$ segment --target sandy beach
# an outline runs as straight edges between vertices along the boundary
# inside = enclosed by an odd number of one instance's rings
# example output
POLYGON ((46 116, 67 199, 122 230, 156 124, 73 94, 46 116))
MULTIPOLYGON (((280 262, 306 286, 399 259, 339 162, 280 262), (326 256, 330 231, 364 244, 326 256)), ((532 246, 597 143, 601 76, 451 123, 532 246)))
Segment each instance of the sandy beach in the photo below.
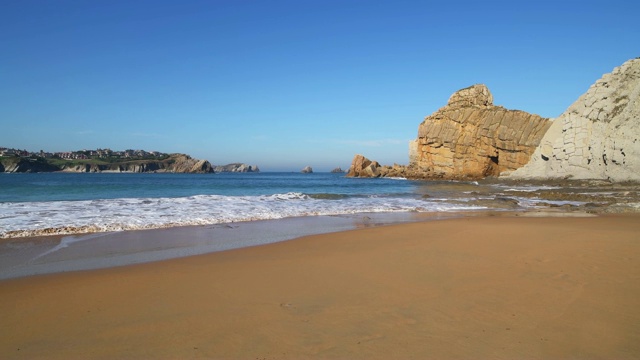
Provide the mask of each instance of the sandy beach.
POLYGON ((588 218, 558 217, 476 217, 403 224, 310 236, 284 242, 144 264, 96 270, 38 276, 0 281, 0 359, 177 358, 299 359, 303 358, 394 359, 636 359, 640 357, 640 215, 608 215, 588 218))

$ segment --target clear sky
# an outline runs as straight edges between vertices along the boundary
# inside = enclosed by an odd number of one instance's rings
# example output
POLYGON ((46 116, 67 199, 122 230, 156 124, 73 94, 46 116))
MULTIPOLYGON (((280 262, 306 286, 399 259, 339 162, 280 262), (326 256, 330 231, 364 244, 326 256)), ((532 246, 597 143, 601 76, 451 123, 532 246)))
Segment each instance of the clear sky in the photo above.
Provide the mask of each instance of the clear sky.
POLYGON ((576 1, 482 1, 268 0, 258 1, 76 0, 0 0, 0 146, 49 151, 109 148, 113 150, 138 149, 186 153, 219 165, 239 161, 260 166, 263 171, 297 171, 309 164, 316 171, 327 171, 337 166, 347 169, 354 154, 361 153, 384 164, 408 163, 408 141, 415 138, 421 120, 444 105, 453 91, 481 82, 489 86, 496 104, 556 118, 598 78, 630 58, 640 57, 640 0, 576 1))

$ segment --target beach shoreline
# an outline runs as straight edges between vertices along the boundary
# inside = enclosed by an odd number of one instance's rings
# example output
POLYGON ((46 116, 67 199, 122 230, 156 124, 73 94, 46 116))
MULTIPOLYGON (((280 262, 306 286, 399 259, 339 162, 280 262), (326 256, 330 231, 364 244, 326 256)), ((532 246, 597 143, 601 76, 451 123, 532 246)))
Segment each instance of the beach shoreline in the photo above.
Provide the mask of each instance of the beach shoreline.
POLYGON ((450 212, 438 213, 396 212, 398 213, 365 213, 345 215, 293 217, 273 220, 248 221, 208 225, 198 225, 180 226, 157 229, 131 230, 112 232, 99 232, 84 234, 59 235, 0 239, 0 280, 22 277, 73 271, 90 270, 158 261, 268 244, 300 238, 305 236, 338 232, 370 227, 470 216, 475 214, 450 212))
POLYGON ((22 277, 74 271, 90 270, 158 261, 286 241, 311 235, 327 234, 364 228, 456 218, 493 216, 504 217, 591 217, 596 215, 580 211, 567 211, 563 209, 539 209, 521 211, 495 210, 444 212, 406 212, 364 213, 344 215, 329 215, 294 217, 270 220, 248 221, 221 224, 180 226, 157 229, 132 230, 78 234, 40 236, 13 238, 0 238, 0 280, 22 277))
POLYGON ((640 216, 633 214, 601 215, 594 217, 547 217, 495 216, 487 215, 373 227, 303 237, 293 240, 136 265, 0 280, 0 311, 6 331, 0 342, 0 358, 293 358, 637 358, 640 354, 640 311, 636 301, 640 296, 640 216))

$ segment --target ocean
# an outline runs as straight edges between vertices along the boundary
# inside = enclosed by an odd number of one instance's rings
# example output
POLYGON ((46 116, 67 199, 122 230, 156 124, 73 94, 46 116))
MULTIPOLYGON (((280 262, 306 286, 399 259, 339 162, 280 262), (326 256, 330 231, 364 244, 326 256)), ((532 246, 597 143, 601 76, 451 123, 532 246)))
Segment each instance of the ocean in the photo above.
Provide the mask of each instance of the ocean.
POLYGON ((184 174, 124 173, 0 173, 0 279, 44 273, 114 266, 263 244, 290 239, 306 235, 411 221, 420 221, 422 213, 436 218, 457 216, 461 213, 487 210, 496 211, 535 209, 538 205, 535 198, 517 195, 537 190, 540 186, 468 181, 414 181, 403 179, 380 178, 376 179, 346 178, 344 174, 328 173, 263 173, 184 174), (32 241, 33 236, 60 235, 32 241))
POLYGON ((525 186, 515 189, 510 185, 491 184, 487 185, 476 182, 432 181, 413 181, 402 179, 382 178, 378 179, 346 178, 344 174, 328 173, 264 173, 181 174, 127 173, 36 173, 0 174, 0 238, 61 234, 69 234, 148 229, 195 225, 204 225, 309 216, 367 213, 422 212, 443 212, 483 210, 487 208, 513 210, 514 204, 523 209, 534 207, 531 200, 507 195, 501 190, 531 191, 537 189, 525 186))

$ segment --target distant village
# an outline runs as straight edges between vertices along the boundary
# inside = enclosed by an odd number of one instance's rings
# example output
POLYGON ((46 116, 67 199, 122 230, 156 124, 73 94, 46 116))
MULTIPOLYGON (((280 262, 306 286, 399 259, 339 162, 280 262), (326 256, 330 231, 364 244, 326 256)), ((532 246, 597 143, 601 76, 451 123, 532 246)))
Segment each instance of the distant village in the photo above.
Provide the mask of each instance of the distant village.
POLYGON ((38 152, 2 147, 0 147, 0 157, 36 157, 48 159, 62 159, 71 160, 94 159, 162 159, 167 158, 169 154, 155 151, 135 150, 114 151, 110 149, 82 150, 66 152, 56 152, 52 153, 41 150, 38 152))

